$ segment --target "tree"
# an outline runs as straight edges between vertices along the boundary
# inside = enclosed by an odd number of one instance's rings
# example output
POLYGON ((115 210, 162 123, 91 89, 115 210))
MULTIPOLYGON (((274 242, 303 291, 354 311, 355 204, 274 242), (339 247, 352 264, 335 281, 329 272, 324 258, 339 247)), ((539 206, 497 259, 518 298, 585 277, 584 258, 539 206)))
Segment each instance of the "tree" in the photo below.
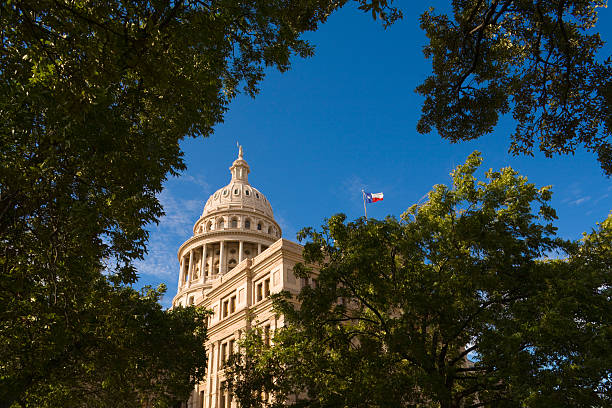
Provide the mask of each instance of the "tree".
MULTIPOLYGON (((102 278, 90 283, 94 287, 70 300, 75 303, 67 309, 63 328, 51 326, 34 337, 32 331, 20 332, 10 328, 4 335, 11 343, 1 345, 4 354, 20 343, 32 352, 7 361, 3 367, 5 375, 3 384, 10 393, 2 395, 4 403, 14 401, 16 406, 55 407, 167 407, 187 398, 196 382, 204 378, 206 359, 203 345, 206 340, 205 319, 207 313, 192 307, 163 311, 158 301, 165 290, 163 286, 157 290, 145 287, 141 294, 127 287, 113 288, 102 278), (41 347, 50 354, 45 360, 39 355, 41 347), (7 388, 6 380, 13 382, 7 388)), ((47 319, 49 315, 42 315, 41 319, 47 319)))
POLYGON ((548 157, 558 154, 570 154, 582 147, 595 154, 605 174, 612 175, 612 116, 610 110, 612 103, 612 61, 608 55, 601 57, 598 52, 604 44, 599 34, 593 30, 597 22, 597 8, 607 6, 604 0, 486 1, 456 1, 452 2, 453 17, 431 11, 422 14, 421 25, 431 40, 425 50, 425 56, 432 59, 433 74, 416 89, 425 99, 417 129, 425 134, 435 128, 441 136, 454 142, 473 139, 492 132, 501 115, 511 113, 517 127, 511 136, 510 151, 515 154, 532 154, 535 144, 548 157))
POLYGON ((611 331, 612 214, 599 228, 579 242, 567 242, 555 237, 554 211, 548 204, 551 194, 548 187, 538 189, 510 168, 486 172, 487 182, 476 180, 475 173, 482 160, 475 153, 452 173, 453 186, 435 185, 426 203, 410 207, 399 221, 390 217, 382 221, 360 219, 347 223, 344 214, 331 217, 321 231, 305 228, 300 237, 309 239, 304 248, 305 264, 295 267, 296 274, 316 277, 316 286, 304 288, 295 300, 287 293, 276 298, 275 305, 288 323, 274 334, 273 348, 262 347, 255 334, 249 334, 229 370, 230 383, 244 407, 273 406, 286 402, 305 407, 379 407, 386 406, 471 407, 488 406, 511 407, 602 407, 610 403, 611 331), (257 397, 264 391, 275 397, 270 405, 257 397), (565 258, 550 257, 556 253, 565 258))
POLYGON ((287 70, 291 54, 310 56, 313 48, 299 37, 303 31, 312 30, 343 2, 322 0, 297 2, 183 1, 50 1, 28 2, 20 0, 0 3, 1 56, 0 62, 0 396, 4 404, 63 406, 85 404, 83 394, 96 392, 101 373, 109 378, 119 360, 131 368, 142 365, 142 349, 151 352, 145 363, 152 373, 160 373, 165 364, 172 387, 162 392, 154 384, 157 374, 145 382, 128 374, 119 381, 101 381, 106 394, 124 395, 120 387, 138 386, 139 392, 184 397, 192 375, 204 367, 202 359, 194 358, 194 345, 202 337, 193 332, 194 323, 202 322, 195 311, 162 314, 148 296, 140 296, 126 288, 138 278, 132 262, 146 254, 147 223, 156 222, 163 213, 156 196, 168 174, 175 175, 184 168, 179 142, 186 136, 208 136, 241 86, 248 95, 255 95, 266 65, 287 70), (157 336, 168 344, 181 337, 183 357, 168 353, 182 363, 169 365, 163 351, 147 337, 149 318, 159 320, 157 336), (123 351, 115 358, 99 358, 112 343, 123 351), (66 382, 77 377, 84 386, 81 393, 66 382), (114 336, 124 332, 130 336, 129 344, 114 336), (108 309, 94 303, 108 298, 108 309), (142 318, 132 317, 132 309, 140 309, 142 318), (109 321, 100 320, 100 309, 107 313, 109 321), (99 337, 107 328, 112 338, 99 337))

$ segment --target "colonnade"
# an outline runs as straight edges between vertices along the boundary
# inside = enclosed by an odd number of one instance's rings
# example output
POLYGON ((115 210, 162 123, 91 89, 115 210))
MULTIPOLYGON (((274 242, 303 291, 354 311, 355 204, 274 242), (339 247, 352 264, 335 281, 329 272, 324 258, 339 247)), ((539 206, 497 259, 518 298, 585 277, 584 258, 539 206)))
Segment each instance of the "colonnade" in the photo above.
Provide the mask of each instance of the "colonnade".
POLYGON ((269 246, 250 241, 238 240, 221 240, 216 242, 205 243, 199 246, 194 247, 180 259, 180 269, 178 287, 181 288, 186 284, 189 286, 194 283, 203 283, 208 279, 225 274, 235 266, 243 261, 247 257, 252 257, 258 255, 269 246), (237 260, 232 257, 228 263, 227 259, 229 250, 234 256, 236 242, 238 246, 237 251, 237 260), (251 255, 251 251, 256 248, 256 255, 251 255))

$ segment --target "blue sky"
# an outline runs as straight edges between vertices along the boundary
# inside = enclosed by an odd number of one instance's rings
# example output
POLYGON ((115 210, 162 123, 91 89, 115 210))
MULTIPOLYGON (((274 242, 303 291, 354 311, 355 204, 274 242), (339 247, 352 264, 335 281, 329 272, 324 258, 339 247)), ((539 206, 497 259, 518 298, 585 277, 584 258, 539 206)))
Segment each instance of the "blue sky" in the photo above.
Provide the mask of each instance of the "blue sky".
MULTIPOLYGON (((285 238, 292 240, 303 226, 320 226, 325 218, 342 211, 351 219, 364 215, 360 189, 385 193, 384 202, 368 205, 368 217, 383 218, 389 214, 399 217, 404 210, 421 199, 436 184, 449 184, 449 172, 475 150, 481 151, 484 158, 483 170, 511 166, 538 186, 553 185, 552 204, 558 215, 558 234, 565 238, 577 239, 605 218, 612 208, 612 180, 605 177, 592 154, 580 151, 573 156, 560 156, 549 160, 540 154, 530 157, 513 157, 507 153, 513 122, 504 121, 489 135, 468 143, 452 144, 435 134, 422 135, 415 131, 423 99, 413 91, 430 72, 430 61, 425 59, 421 51, 427 40, 418 23, 419 15, 430 5, 445 5, 447 0, 427 3, 407 2, 401 4, 405 18, 386 30, 351 4, 330 17, 327 23, 305 37, 316 47, 315 56, 307 59, 294 59, 292 69, 284 74, 269 70, 256 99, 241 95, 231 104, 224 123, 217 126, 214 135, 206 139, 186 139, 182 144, 188 169, 180 177, 169 179, 159 197, 166 212, 159 225, 150 227, 149 255, 138 266, 140 277, 139 285, 165 283, 169 289, 162 303, 167 307, 176 292, 178 273, 177 249, 192 233, 193 224, 199 217, 209 195, 230 181, 229 167, 237 155, 236 141, 243 145, 246 159, 251 167, 250 182, 268 197, 285 238)), ((599 28, 604 40, 612 38, 612 11, 601 8, 599 28)), ((602 55, 612 55, 608 44, 602 55)))

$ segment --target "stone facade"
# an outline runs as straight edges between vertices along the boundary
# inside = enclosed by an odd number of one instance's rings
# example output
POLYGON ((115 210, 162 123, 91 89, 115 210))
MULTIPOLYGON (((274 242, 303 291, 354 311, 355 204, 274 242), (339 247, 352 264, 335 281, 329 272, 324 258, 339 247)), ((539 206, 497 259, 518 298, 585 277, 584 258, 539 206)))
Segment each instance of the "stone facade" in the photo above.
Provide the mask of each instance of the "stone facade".
POLYGON ((281 238, 281 229, 274 219, 272 208, 266 197, 249 183, 248 176, 250 169, 243 157, 243 150, 240 146, 239 155, 230 168, 231 180, 228 185, 216 191, 206 202, 202 215, 195 223, 192 237, 182 244, 177 254, 180 265, 178 291, 173 300, 173 307, 189 305, 203 306, 213 312, 208 323, 208 340, 205 346, 208 358, 208 368, 205 381, 198 384, 186 405, 189 408, 227 408, 238 406, 224 389, 224 363, 235 348, 242 332, 252 325, 261 327, 268 342, 275 328, 282 326, 282 317, 276 317, 272 309, 270 294, 286 290, 297 293, 306 282, 296 278, 293 272, 293 266, 302 260, 302 246, 281 238))

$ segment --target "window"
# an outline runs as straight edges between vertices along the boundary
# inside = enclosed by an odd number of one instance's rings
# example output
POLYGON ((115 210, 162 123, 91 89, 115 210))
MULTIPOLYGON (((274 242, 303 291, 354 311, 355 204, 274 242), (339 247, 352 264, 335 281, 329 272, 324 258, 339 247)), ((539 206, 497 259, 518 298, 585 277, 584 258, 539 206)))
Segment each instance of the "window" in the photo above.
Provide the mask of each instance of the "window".
POLYGON ((239 193, 239 189, 235 188, 237 189, 234 189, 234 195, 238 195, 239 193))
POLYGON ((222 302, 222 317, 224 318, 228 316, 229 314, 229 299, 222 302))
POLYGON ((272 227, 269 227, 268 230, 268 234, 273 234, 273 230, 272 227))
POLYGON ((221 367, 224 367, 226 363, 226 359, 227 349, 228 344, 227 343, 223 343, 221 346, 221 354, 220 359, 221 363, 221 367))
POLYGON ((236 309, 236 295, 234 294, 223 299, 222 302, 222 318, 225 318, 229 316, 234 313, 235 313, 236 309))
POLYGON ((226 189, 223 190, 223 195, 224 197, 228 195, 228 190, 226 189))
POLYGON ((303 288, 309 285, 309 281, 308 278, 301 278, 301 287, 303 288))
POLYGON ((257 302, 258 302, 270 296, 270 278, 267 278, 263 280, 256 284, 256 290, 255 297, 257 302))
POLYGON ((264 297, 266 297, 266 298, 270 296, 270 280, 269 278, 264 280, 264 297))
POLYGON ((247 189, 246 188, 245 193, 248 197, 250 195, 250 191, 247 189))
POLYGON ((263 336, 265 338, 263 338, 265 346, 270 346, 270 325, 266 325, 265 327, 264 325, 263 336))
POLYGON ((262 225, 263 224, 259 223, 257 225, 257 230, 261 230, 260 231, 262 230, 262 225))
POLYGON ((220 219, 217 225, 218 229, 223 229, 224 227, 224 220, 222 219, 220 219))
POLYGON ((221 367, 227 366, 226 365, 229 359, 229 357, 233 355, 235 345, 235 341, 236 340, 232 339, 221 344, 220 353, 220 361, 221 367))
POLYGON ((250 229, 250 224, 251 224, 249 219, 248 219, 246 220, 245 221, 245 229, 250 229))
POLYGON ((259 194, 256 192, 255 194, 257 199, 259 199, 259 194))
POLYGON ((237 228, 238 226, 238 222, 236 218, 232 218, 231 223, 231 228, 237 228))
POLYGON ((189 301, 189 305, 193 305, 194 303, 194 296, 190 296, 189 301))
POLYGON ((222 381, 220 385, 220 389, 219 404, 219 408, 228 408, 228 406, 226 404, 226 395, 225 397, 226 391, 226 382, 224 381, 222 381))

